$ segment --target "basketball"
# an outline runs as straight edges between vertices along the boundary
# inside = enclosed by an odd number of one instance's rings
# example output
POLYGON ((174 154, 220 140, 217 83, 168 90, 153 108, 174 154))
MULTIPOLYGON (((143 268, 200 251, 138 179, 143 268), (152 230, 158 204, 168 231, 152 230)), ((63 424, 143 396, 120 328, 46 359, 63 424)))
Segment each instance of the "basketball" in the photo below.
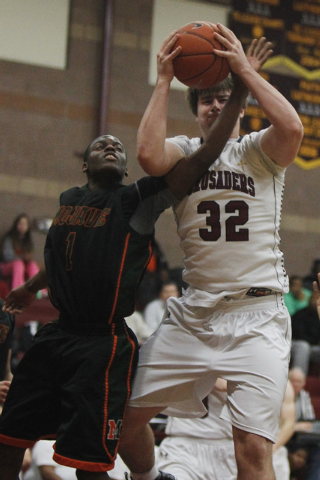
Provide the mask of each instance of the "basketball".
POLYGON ((182 47, 181 53, 173 60, 174 72, 176 78, 182 83, 187 86, 199 89, 204 89, 209 88, 223 81, 231 71, 227 59, 218 56, 214 53, 214 49, 221 50, 226 50, 213 36, 214 28, 209 22, 197 21, 188 24, 178 30, 179 37, 173 48, 180 46, 182 47))

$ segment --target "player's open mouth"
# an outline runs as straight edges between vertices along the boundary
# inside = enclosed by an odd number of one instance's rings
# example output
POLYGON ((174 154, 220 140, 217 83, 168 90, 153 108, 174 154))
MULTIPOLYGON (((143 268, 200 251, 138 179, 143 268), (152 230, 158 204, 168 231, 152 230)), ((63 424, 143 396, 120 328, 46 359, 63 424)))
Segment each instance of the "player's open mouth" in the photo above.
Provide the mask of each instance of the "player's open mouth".
POLYGON ((112 154, 108 154, 104 156, 104 159, 109 160, 115 161, 116 160, 116 156, 112 154))

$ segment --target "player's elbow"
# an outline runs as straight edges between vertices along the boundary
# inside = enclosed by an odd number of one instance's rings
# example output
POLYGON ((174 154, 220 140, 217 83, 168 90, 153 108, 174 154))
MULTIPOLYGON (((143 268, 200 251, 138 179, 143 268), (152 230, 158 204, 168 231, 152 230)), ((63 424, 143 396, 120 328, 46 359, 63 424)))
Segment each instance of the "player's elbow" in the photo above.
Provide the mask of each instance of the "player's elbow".
POLYGON ((137 157, 140 165, 143 170, 149 175, 156 176, 161 176, 165 173, 167 173, 162 170, 161 166, 156 163, 154 163, 150 157, 141 155, 138 155, 137 157))
POLYGON ((301 121, 298 117, 295 121, 291 122, 290 123, 290 135, 298 141, 299 143, 300 144, 303 138, 304 132, 303 126, 301 121))
POLYGON ((166 160, 164 153, 157 152, 147 148, 142 147, 137 149, 137 158, 140 165, 145 172, 149 175, 156 176, 156 177, 165 175, 171 168, 171 167, 166 160))

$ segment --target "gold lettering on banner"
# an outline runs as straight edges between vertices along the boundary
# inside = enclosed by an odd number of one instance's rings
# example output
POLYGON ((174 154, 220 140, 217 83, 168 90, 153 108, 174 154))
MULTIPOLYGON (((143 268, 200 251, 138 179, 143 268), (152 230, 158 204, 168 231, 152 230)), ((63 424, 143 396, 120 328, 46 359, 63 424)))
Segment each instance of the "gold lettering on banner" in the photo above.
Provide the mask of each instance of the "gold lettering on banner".
POLYGON ((292 90, 291 94, 291 98, 294 100, 299 101, 303 101, 320 104, 320 95, 316 94, 313 94, 308 92, 296 90, 292 90))
POLYGON ((320 83, 302 80, 299 83, 299 88, 303 90, 310 91, 319 92, 320 94, 320 83))
POLYGON ((317 158, 318 156, 318 150, 317 148, 313 148, 305 145, 301 145, 299 152, 299 153, 301 156, 305 156, 309 158, 317 158))
POLYGON ((259 3, 263 3, 273 6, 279 6, 280 2, 280 0, 259 0, 259 3))
POLYGON ((300 64, 306 67, 319 68, 320 66, 320 59, 317 59, 313 57, 305 55, 300 57, 300 64))
POLYGON ((246 108, 246 115, 253 117, 260 118, 266 118, 265 114, 264 113, 260 107, 248 105, 246 108))
POLYGON ((320 15, 320 6, 313 4, 309 4, 306 2, 297 2, 293 4, 293 10, 296 11, 314 13, 312 14, 320 15))
POLYGON ((270 28, 282 30, 285 28, 284 20, 278 19, 267 18, 256 15, 252 15, 236 11, 234 12, 233 13, 233 19, 241 23, 248 24, 255 24, 263 26, 265 28, 270 28))
POLYGON ((292 42, 293 43, 297 43, 312 46, 314 46, 315 42, 315 39, 311 37, 304 36, 303 34, 297 33, 292 31, 288 31, 286 34, 288 40, 292 42))

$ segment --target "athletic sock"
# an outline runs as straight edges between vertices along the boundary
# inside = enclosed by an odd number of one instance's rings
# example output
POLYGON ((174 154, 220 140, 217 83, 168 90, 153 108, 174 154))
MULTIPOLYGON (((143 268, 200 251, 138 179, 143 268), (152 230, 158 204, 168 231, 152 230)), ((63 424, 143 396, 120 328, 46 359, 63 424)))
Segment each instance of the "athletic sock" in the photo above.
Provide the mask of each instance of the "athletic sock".
POLYGON ((159 473, 159 470, 155 467, 157 466, 152 466, 154 467, 150 470, 146 472, 142 473, 134 473, 132 472, 130 473, 132 480, 154 480, 158 477, 159 473))

